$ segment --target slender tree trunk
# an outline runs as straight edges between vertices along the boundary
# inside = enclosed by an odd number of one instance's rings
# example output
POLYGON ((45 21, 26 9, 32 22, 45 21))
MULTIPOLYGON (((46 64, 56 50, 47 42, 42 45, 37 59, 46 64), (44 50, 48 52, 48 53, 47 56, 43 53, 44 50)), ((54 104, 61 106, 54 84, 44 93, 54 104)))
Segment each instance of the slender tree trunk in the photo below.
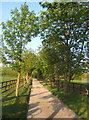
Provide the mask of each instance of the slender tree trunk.
POLYGON ((23 77, 24 81, 24 87, 26 83, 26 79, 25 76, 23 77))
POLYGON ((45 79, 45 82, 47 86, 47 79, 45 79))
POLYGON ((68 34, 65 33, 66 39, 66 45, 65 43, 66 49, 65 48, 66 52, 66 58, 65 56, 66 62, 66 71, 64 77, 64 96, 67 96, 69 93, 69 84, 68 79, 69 81, 69 74, 68 76, 70 69, 70 48, 68 44, 69 39, 70 35, 70 32, 66 33, 68 34))
POLYGON ((18 76, 16 86, 16 97, 20 96, 19 95, 19 90, 20 78, 20 73, 18 71, 18 76))
POLYGON ((69 82, 67 80, 67 76, 65 74, 64 83, 64 96, 67 96, 69 93, 69 82))
POLYGON ((27 84, 28 82, 28 74, 27 72, 26 79, 27 84))
POLYGON ((52 79, 50 80, 51 86, 52 88, 52 79))
POLYGON ((55 76, 54 68, 54 64, 50 67, 52 67, 52 71, 51 82, 51 86, 54 86, 55 76))
POLYGON ((67 86, 67 80, 64 80, 64 96, 67 96, 68 95, 67 86))

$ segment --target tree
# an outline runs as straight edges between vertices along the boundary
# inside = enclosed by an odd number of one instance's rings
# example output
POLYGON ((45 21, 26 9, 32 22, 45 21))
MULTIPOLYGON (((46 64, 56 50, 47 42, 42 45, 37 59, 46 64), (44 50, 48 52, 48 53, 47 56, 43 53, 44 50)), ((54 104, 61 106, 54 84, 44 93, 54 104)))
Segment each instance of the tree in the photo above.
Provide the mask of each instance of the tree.
POLYGON ((52 86, 52 82, 55 81, 55 75, 56 77, 55 68, 55 64, 57 63, 58 59, 57 53, 54 47, 51 48, 47 46, 43 46, 42 50, 39 52, 40 57, 39 55, 40 59, 43 69, 43 74, 45 78, 46 76, 46 79, 50 79, 51 80, 51 84, 52 86))
POLYGON ((22 72, 24 75, 27 82, 28 84, 29 80, 29 77, 33 76, 32 75, 32 71, 36 68, 36 64, 37 60, 36 62, 37 57, 36 56, 32 50, 27 50, 27 49, 23 52, 22 57, 23 62, 21 64, 22 68, 22 72))
POLYGON ((26 44, 32 40, 30 39, 38 34, 37 19, 38 19, 35 14, 34 11, 29 12, 28 6, 25 2, 24 5, 21 5, 20 10, 20 12, 17 8, 13 10, 11 10, 11 20, 8 20, 5 24, 3 21, 2 26, 3 33, 2 42, 3 51, 2 54, 2 62, 6 64, 10 64, 16 71, 17 69, 18 75, 18 77, 16 87, 16 96, 20 95, 19 94, 18 89, 19 89, 19 85, 21 73, 21 62, 23 61, 22 58, 22 54, 26 44))
POLYGON ((85 44, 88 40, 88 14, 89 10, 86 4, 84 3, 71 2, 61 3, 57 2, 59 3, 54 2, 52 3, 46 2, 44 3, 40 2, 41 6, 44 8, 46 8, 46 10, 41 12, 40 14, 39 27, 40 25, 41 38, 43 39, 43 43, 44 43, 52 48, 56 43, 56 50, 58 51, 59 55, 58 55, 60 63, 61 61, 60 68, 61 70, 65 80, 64 81, 65 84, 64 93, 66 96, 68 93, 68 84, 73 78, 75 73, 76 74, 81 74, 83 71, 85 58, 84 49, 85 44), (51 43, 51 47, 50 45, 51 43))

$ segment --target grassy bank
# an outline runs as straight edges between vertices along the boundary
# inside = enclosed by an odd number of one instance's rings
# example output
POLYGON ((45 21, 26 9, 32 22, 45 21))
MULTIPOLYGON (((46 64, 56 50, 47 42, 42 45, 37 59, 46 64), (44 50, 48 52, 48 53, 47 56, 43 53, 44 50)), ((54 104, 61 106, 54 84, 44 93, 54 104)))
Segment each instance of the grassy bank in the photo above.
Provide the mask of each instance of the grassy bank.
MULTIPOLYGON (((28 110, 28 102, 30 93, 30 89, 29 84, 28 85, 27 83, 25 87, 23 87, 23 83, 21 83, 19 91, 19 97, 16 97, 15 94, 15 86, 8 91, 3 93, 2 96, 2 117, 3 119, 1 120, 7 120, 8 118, 11 119, 16 118, 20 120, 21 119, 22 120, 24 117, 24 120, 26 119, 26 115, 28 110)), ((30 80, 30 84, 31 86, 31 82, 30 80)))
POLYGON ((65 97, 63 94, 63 89, 58 90, 56 87, 51 87, 50 83, 49 82, 47 86, 46 84, 42 82, 43 85, 57 97, 61 100, 71 109, 78 115, 82 118, 84 118, 84 120, 89 120, 89 97, 75 93, 71 92, 70 93, 69 95, 65 97))

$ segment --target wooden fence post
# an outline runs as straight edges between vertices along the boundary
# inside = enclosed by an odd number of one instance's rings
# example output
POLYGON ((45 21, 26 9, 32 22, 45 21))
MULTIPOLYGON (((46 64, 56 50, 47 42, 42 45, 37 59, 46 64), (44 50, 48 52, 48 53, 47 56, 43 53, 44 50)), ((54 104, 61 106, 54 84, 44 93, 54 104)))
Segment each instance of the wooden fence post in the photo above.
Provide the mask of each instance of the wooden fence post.
POLYGON ((74 87, 75 84, 73 82, 73 92, 75 92, 75 85, 74 87))
POLYGON ((6 92, 7 83, 6 81, 5 90, 6 92))
POLYGON ((81 95, 81 89, 82 87, 80 83, 80 92, 79 92, 81 95))
POLYGON ((89 85, 87 88, 87 95, 89 98, 89 85))

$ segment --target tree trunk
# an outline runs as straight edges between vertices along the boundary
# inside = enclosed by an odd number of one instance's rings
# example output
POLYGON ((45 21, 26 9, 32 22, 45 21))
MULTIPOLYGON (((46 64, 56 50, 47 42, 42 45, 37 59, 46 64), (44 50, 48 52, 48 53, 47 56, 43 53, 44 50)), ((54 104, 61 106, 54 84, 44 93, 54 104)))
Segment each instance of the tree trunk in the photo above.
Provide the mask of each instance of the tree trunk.
POLYGON ((51 86, 52 88, 52 79, 50 79, 51 86))
POLYGON ((68 95, 67 90, 67 80, 64 80, 64 96, 67 96, 68 95))
POLYGON ((45 79, 45 82, 47 86, 47 79, 45 79))
POLYGON ((67 96, 69 93, 69 82, 67 81, 67 77, 65 75, 64 84, 64 96, 67 96))
POLYGON ((28 74, 27 72, 26 79, 27 84, 28 82, 28 74))
POLYGON ((18 76, 16 86, 16 97, 20 96, 19 95, 19 89, 20 77, 20 73, 18 73, 18 76))
POLYGON ((26 83, 26 79, 25 76, 23 77, 24 81, 24 87, 26 83))

